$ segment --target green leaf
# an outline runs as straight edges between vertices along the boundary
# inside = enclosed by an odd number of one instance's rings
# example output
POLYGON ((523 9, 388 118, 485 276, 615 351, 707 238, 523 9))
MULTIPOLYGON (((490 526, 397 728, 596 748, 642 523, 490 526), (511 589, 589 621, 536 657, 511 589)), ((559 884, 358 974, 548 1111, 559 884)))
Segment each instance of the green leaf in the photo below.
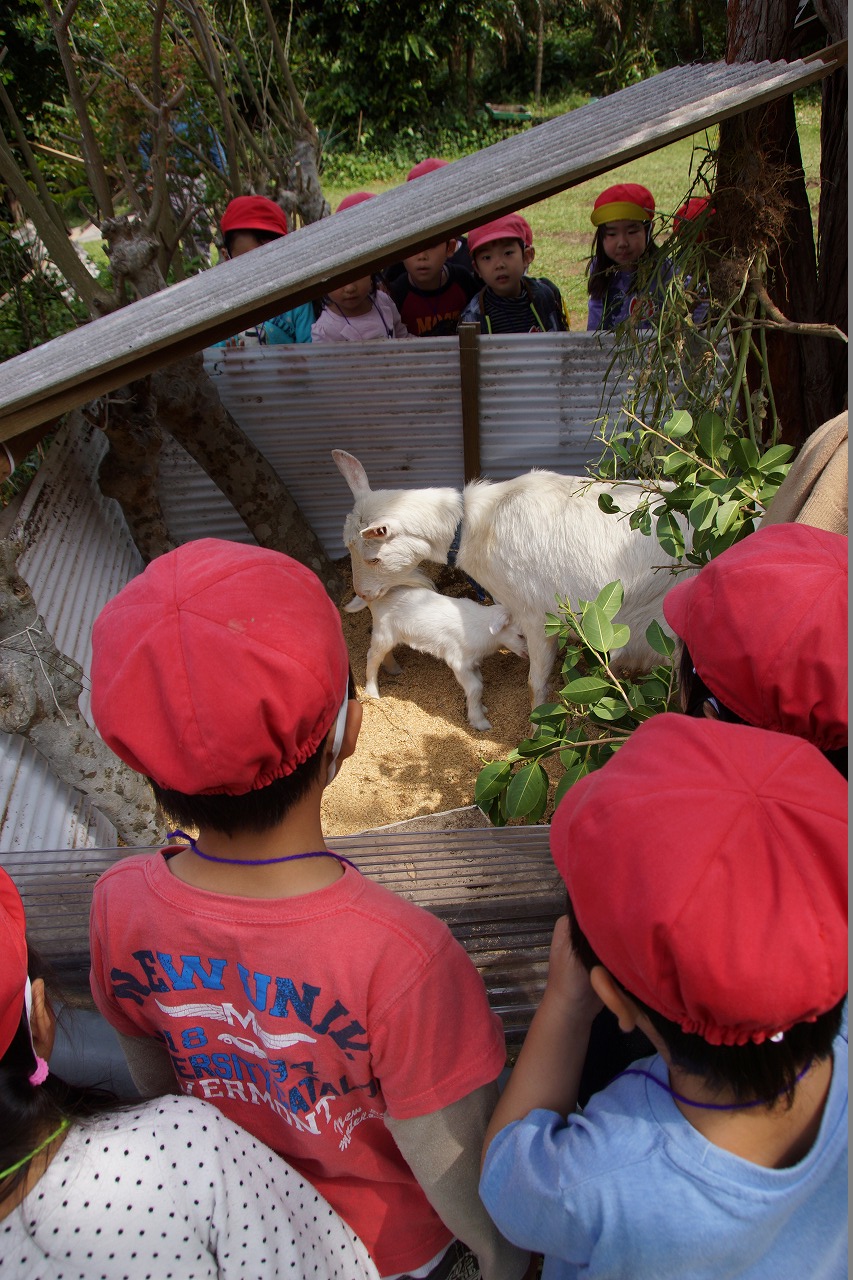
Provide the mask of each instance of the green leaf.
POLYGON ((565 621, 553 613, 546 613, 545 628, 545 635, 552 636, 560 634, 565 625, 565 621))
POLYGON ((511 765, 505 761, 495 761, 485 765, 476 778, 474 799, 476 804, 486 812, 490 803, 506 786, 511 774, 511 765))
POLYGON ((629 709, 624 700, 613 697, 605 697, 590 708, 590 714, 593 718, 608 722, 617 721, 621 719, 627 714, 629 709))
POLYGON ((587 775, 591 771, 587 762, 582 762, 565 771, 566 772, 560 780, 555 790, 554 799, 555 808, 571 786, 581 778, 587 775))
POLYGON ((563 719, 565 716, 565 709, 561 703, 547 703, 539 705, 531 711, 530 718, 531 722, 538 724, 551 719, 563 719))
POLYGON ((583 638, 591 648, 600 653, 608 653, 612 645, 613 633, 613 626, 606 612, 595 601, 589 604, 584 612, 583 629, 583 638))
POLYGON ((667 510, 658 518, 656 525, 656 536, 663 550, 676 559, 684 553, 685 547, 684 536, 675 515, 667 510))
POLYGON ((699 443, 706 456, 713 461, 717 458, 726 433, 724 420, 716 413, 709 411, 700 415, 696 425, 696 432, 699 443))
POLYGON ((512 817, 524 817, 530 813, 541 803, 543 791, 547 800, 548 781, 547 776, 542 766, 534 762, 520 769, 512 779, 507 790, 506 803, 507 813, 512 817))
POLYGON ((611 651, 625 647, 628 643, 630 639, 630 628, 625 624, 615 624, 613 627, 613 637, 611 643, 611 651))
POLYGON ((693 421, 691 416, 686 410, 677 410, 662 426, 661 431, 671 439, 679 439, 689 434, 693 427, 693 421))
POLYGON ((693 465, 692 459, 683 453, 673 452, 666 455, 663 460, 662 467, 662 473, 667 476, 672 476, 676 475, 681 471, 685 471, 693 465))
POLYGON ((503 812, 500 798, 496 798, 491 804, 490 808, 486 812, 490 822, 496 827, 505 827, 507 823, 507 819, 503 812))
POLYGON ((755 444, 749 438, 739 438, 733 443, 730 455, 730 463, 739 470, 745 472, 758 467, 759 459, 759 453, 755 444))
POLYGON ((540 758, 545 755, 553 754, 563 739, 552 734, 527 739, 518 745, 517 750, 520 756, 526 759, 540 758))
POLYGON ((609 493, 603 493, 598 496, 598 505, 600 510, 607 514, 613 514, 621 512, 621 508, 616 505, 612 497, 609 493))
POLYGON ((698 531, 707 528, 713 523, 716 512, 719 506, 719 499, 706 489, 702 489, 696 496, 687 513, 688 522, 698 531))
POLYGON ((647 700, 662 700, 666 698, 668 693, 668 687, 666 683, 655 677, 644 679, 641 683, 641 687, 644 695, 647 700))
POLYGON ((597 701, 611 691, 612 687, 609 681, 593 676, 585 676, 569 682, 560 692, 562 696, 566 701, 580 705, 586 705, 597 701))
POLYGON ((566 749, 560 752, 559 758, 565 769, 570 769, 580 762, 581 758, 580 753, 575 749, 566 749))
POLYGON ((673 637, 664 631, 657 620, 653 620, 646 630, 645 637, 649 645, 655 652, 667 657, 671 657, 675 647, 675 641, 673 637))
POLYGON ((607 618, 612 620, 621 607, 624 599, 624 589, 620 580, 616 580, 603 587, 596 599, 595 604, 603 611, 607 618))
POLYGON ((786 445, 777 445, 768 449, 761 457, 758 462, 758 468, 763 474, 768 474, 784 464, 787 464, 793 452, 792 446, 786 445))
POLYGON ((740 509, 741 505, 738 500, 734 499, 720 505, 714 520, 714 527, 718 535, 724 535, 734 526, 741 512, 740 509))

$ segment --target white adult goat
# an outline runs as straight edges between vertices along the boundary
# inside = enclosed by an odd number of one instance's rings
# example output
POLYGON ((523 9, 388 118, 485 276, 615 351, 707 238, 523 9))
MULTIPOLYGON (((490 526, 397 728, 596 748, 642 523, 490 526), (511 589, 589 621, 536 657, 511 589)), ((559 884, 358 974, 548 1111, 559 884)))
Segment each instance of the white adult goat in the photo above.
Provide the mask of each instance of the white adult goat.
POLYGON ((473 728, 484 731, 491 729, 482 700, 483 683, 480 668, 481 659, 505 647, 524 659, 528 656, 525 640, 502 605, 485 606, 468 599, 451 597, 438 593, 428 577, 416 569, 408 574, 405 584, 397 584, 379 597, 368 602, 358 595, 343 608, 349 613, 369 606, 372 616, 372 634, 367 656, 365 693, 370 697, 380 697, 377 679, 380 665, 391 674, 400 674, 400 669, 393 657, 394 646, 403 644, 441 659, 449 665, 466 695, 468 719, 473 728))
MULTIPOLYGON (((545 614, 556 609, 556 597, 592 600, 606 583, 620 578, 626 593, 620 620, 631 628, 631 640, 618 656, 622 669, 647 670, 657 659, 644 637, 650 621, 662 618, 661 601, 673 582, 665 568, 654 573, 654 567, 671 563, 656 540, 630 528, 627 518, 605 515, 598 506, 599 493, 611 493, 608 486, 591 484, 587 478, 534 470, 503 482, 471 481, 462 492, 449 488, 372 490, 362 464, 346 451, 332 450, 332 457, 356 499, 344 525, 344 541, 351 554, 354 591, 368 603, 379 599, 423 561, 446 563, 458 525, 462 535, 455 564, 508 609, 514 623, 526 640, 530 657, 529 682, 533 707, 547 700, 548 683, 556 651, 556 640, 545 636, 545 614)), ((618 504, 625 512, 640 503, 644 492, 637 483, 619 485, 618 504)))

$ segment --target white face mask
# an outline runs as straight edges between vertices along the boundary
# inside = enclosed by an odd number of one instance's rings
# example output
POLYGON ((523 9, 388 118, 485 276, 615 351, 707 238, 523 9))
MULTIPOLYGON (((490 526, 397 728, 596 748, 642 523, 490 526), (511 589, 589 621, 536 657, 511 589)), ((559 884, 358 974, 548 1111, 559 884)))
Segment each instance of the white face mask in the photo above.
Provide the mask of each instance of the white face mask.
POLYGON ((342 747, 348 712, 348 692, 347 692, 337 714, 334 731, 332 759, 327 772, 326 784, 330 784, 336 775, 338 758, 342 747))

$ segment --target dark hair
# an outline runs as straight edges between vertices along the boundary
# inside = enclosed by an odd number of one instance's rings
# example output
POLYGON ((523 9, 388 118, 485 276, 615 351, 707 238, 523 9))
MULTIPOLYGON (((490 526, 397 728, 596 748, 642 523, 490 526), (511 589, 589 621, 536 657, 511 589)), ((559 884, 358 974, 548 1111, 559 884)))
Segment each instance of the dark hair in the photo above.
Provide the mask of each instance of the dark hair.
MULTIPOLYGON (((110 1091, 92 1086, 71 1085, 51 1072, 42 1085, 32 1085, 28 1079, 37 1066, 25 1008, 10 1044, 0 1061, 0 1164, 5 1169, 30 1155, 44 1138, 59 1127, 63 1120, 72 1122, 138 1103, 138 1098, 121 1101, 110 1091)), ((28 972, 31 979, 42 977, 53 992, 57 989, 55 979, 28 940, 28 972)), ((12 1195, 29 1174, 29 1161, 4 1180, 0 1189, 0 1203, 12 1195)))
POLYGON ((258 245, 264 244, 283 237, 283 233, 247 227, 248 228, 232 228, 224 234, 224 246, 227 253, 231 255, 234 237, 243 234, 251 235, 257 241, 258 245))
MULTIPOLYGON (((589 296, 595 299, 606 299, 610 278, 620 270, 618 264, 605 253, 603 246, 603 236, 606 223, 597 227, 592 243, 591 254, 587 267, 588 283, 587 287, 589 296)), ((651 223, 649 223, 650 231, 647 238, 647 244, 640 261, 654 262, 660 254, 660 249, 651 233, 651 223)))
POLYGON ((241 795, 215 794, 193 795, 162 787, 149 778, 156 801, 165 815, 180 825, 198 828, 209 827, 230 836, 243 832, 261 833, 278 825, 290 809, 306 795, 319 777, 325 744, 325 737, 313 754, 289 774, 265 786, 241 795))
MULTIPOLYGON (((705 704, 710 701, 717 712, 719 719, 728 723, 743 724, 748 723, 724 704, 709 688, 694 667, 692 657, 686 644, 682 641, 679 661, 678 682, 684 713, 698 719, 705 715, 705 704)), ((846 780, 848 776, 848 751, 846 747, 823 751, 826 758, 846 780)))
MULTIPOLYGON (((760 1101, 771 1110, 784 1094, 789 1107, 793 1104, 798 1075, 811 1063, 831 1056, 833 1042, 839 1032, 846 996, 812 1022, 801 1022, 786 1031, 780 1042, 767 1040, 760 1044, 749 1042, 743 1045, 713 1045, 697 1034, 683 1031, 680 1026, 650 1007, 631 992, 611 973, 613 980, 645 1014, 664 1042, 674 1065, 703 1079, 709 1087, 730 1090, 738 1102, 760 1101)), ((601 963, 579 925, 570 898, 567 905, 573 948, 587 971, 601 963)))
POLYGON ((730 723, 742 724, 746 723, 742 718, 728 708, 710 690, 694 667, 692 657, 686 645, 682 642, 679 662, 678 681, 684 713, 695 718, 702 718, 705 714, 705 704, 712 700, 712 704, 717 711, 720 720, 730 723))
MULTIPOLYGON (((213 794, 189 794, 159 786, 152 778, 148 779, 158 804, 165 815, 179 824, 196 828, 207 827, 230 836, 243 832, 261 833, 278 825, 292 807, 308 793, 319 777, 327 734, 313 753, 289 774, 265 786, 241 795, 213 794)), ((354 678, 351 669, 348 676, 347 700, 356 698, 354 678)))

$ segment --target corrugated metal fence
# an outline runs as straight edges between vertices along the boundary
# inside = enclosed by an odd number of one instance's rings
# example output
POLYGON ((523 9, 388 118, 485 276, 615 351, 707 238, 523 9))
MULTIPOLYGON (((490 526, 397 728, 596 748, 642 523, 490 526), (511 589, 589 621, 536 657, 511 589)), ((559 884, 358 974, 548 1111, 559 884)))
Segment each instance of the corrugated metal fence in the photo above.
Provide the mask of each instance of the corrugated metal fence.
MULTIPOLYGON (((374 487, 460 486, 464 478, 459 344, 451 338, 339 346, 209 350, 205 357, 225 405, 283 478, 331 557, 345 555, 341 532, 351 495, 330 457, 333 446, 346 449, 361 459, 374 487)), ((15 532, 24 549, 19 566, 60 649, 89 670, 91 625, 104 603, 142 567, 118 506, 99 492, 96 474, 106 446, 100 432, 75 415, 57 438, 20 507, 15 532)), ((481 474, 499 480, 536 466, 577 473, 598 451, 592 439, 612 354, 612 343, 587 334, 490 336, 479 343, 481 474)), ((0 744, 0 859, 4 850, 38 850, 114 844, 115 832, 90 807, 49 773, 41 758, 21 739, 2 734, 0 744)), ((161 471, 161 497, 168 521, 178 539, 215 536, 251 541, 250 533, 213 483, 179 445, 168 443, 161 471)), ((88 716, 88 698, 84 692, 80 711, 88 716)))

